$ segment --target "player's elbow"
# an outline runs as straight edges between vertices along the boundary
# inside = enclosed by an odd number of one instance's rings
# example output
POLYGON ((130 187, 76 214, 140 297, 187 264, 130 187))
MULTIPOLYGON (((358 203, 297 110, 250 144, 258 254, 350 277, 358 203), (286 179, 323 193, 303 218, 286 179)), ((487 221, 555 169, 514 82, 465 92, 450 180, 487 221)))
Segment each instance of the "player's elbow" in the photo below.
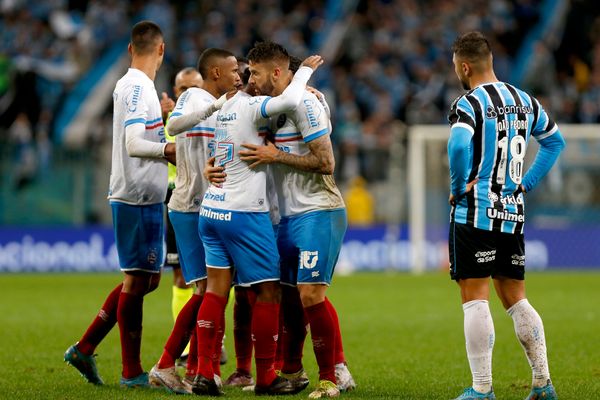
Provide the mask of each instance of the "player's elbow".
POLYGON ((321 161, 320 168, 319 172, 324 175, 333 175, 335 168, 335 160, 331 158, 332 159, 328 158, 321 161))

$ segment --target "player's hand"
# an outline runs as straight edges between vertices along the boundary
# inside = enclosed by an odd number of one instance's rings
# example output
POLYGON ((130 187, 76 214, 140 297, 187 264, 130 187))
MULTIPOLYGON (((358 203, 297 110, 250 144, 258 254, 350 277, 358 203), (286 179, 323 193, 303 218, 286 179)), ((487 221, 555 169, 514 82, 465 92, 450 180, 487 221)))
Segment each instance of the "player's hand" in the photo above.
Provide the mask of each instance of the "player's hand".
POLYGON ((174 165, 176 165, 176 147, 175 143, 167 143, 164 150, 164 158, 169 162, 174 165))
POLYGON ((163 120, 167 118, 169 113, 173 110, 176 104, 167 94, 166 92, 162 92, 161 98, 160 102, 163 120))
POLYGON ((302 62, 301 66, 305 66, 309 67, 314 71, 321 65, 322 65, 324 61, 320 55, 313 55, 308 57, 302 62))
POLYGON ((279 151, 272 142, 267 142, 267 145, 257 145, 245 143, 241 146, 249 150, 243 150, 239 151, 240 159, 244 161, 251 162, 249 166, 251 169, 261 164, 267 164, 271 163, 276 162, 277 155, 279 151))
POLYGON ((306 86, 306 89, 310 92, 314 94, 320 102, 322 102, 324 97, 323 93, 313 87, 309 86, 306 86))
POLYGON ((479 179, 477 178, 470 182, 466 185, 466 189, 464 193, 456 197, 451 193, 449 197, 448 202, 451 206, 455 206, 457 202, 461 199, 468 193, 469 193, 478 181, 479 179))
POLYGON ((214 166, 215 160, 214 156, 208 159, 205 164, 205 169, 204 167, 203 173, 204 177, 212 184, 219 187, 224 183, 227 175, 224 171, 226 169, 222 166, 214 166))

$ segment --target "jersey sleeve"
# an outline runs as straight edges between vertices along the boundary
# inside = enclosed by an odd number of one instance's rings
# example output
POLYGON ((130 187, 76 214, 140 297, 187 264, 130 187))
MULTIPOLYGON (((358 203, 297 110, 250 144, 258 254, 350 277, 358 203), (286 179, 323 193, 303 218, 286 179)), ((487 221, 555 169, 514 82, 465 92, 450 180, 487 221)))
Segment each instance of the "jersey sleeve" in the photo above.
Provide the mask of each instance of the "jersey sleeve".
POLYGON ((453 127, 457 126, 465 128, 473 133, 475 129, 475 124, 476 119, 475 112, 472 106, 465 96, 461 96, 453 102, 448 118, 449 124, 453 127))
POLYGON ((269 117, 266 110, 267 103, 272 99, 270 96, 255 96, 253 97, 248 97, 246 110, 249 114, 250 119, 255 122, 262 127, 267 125, 267 120, 269 117))
POLYGON ((308 143, 324 135, 330 134, 330 127, 329 118, 327 113, 323 106, 313 94, 306 92, 306 94, 294 112, 296 123, 299 130, 305 143, 308 143))
POLYGON ((536 140, 540 141, 555 134, 558 130, 557 124, 550 118, 536 98, 532 98, 532 103, 534 115, 534 123, 532 127, 532 135, 536 140))
POLYGON ((138 124, 146 125, 148 114, 148 105, 143 101, 144 91, 143 85, 129 85, 124 88, 122 97, 125 104, 126 109, 124 123, 125 128, 131 125, 138 124))

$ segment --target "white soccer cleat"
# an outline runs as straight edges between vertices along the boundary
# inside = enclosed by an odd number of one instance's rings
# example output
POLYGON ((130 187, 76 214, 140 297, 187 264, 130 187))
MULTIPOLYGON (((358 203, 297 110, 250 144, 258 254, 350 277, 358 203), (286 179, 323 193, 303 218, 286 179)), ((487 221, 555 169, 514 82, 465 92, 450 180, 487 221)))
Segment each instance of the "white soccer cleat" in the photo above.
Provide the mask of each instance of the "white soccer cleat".
POLYGON ((337 384, 338 389, 342 392, 346 392, 354 390, 356 388, 356 384, 346 364, 347 363, 340 363, 335 365, 335 373, 337 384))
POLYGON ((167 390, 172 393, 181 394, 190 394, 191 392, 186 388, 181 379, 177 373, 175 367, 161 369, 160 370, 156 364, 151 370, 149 374, 149 381, 152 386, 165 388, 167 390))

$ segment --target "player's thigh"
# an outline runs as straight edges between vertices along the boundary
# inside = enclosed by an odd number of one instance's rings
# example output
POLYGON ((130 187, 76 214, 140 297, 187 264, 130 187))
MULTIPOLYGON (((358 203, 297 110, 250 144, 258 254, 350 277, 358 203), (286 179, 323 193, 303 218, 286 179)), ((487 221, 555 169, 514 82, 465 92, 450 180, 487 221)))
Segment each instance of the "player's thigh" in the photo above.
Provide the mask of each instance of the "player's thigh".
POLYGON ((478 278, 487 278, 494 274, 496 266, 496 247, 495 236, 492 232, 475 228, 464 224, 450 223, 449 242, 450 274, 451 279, 458 281, 463 279, 478 278))
POLYGON ((160 273, 164 260, 164 226, 163 203, 149 205, 137 206, 116 202, 111 202, 111 206, 113 218, 113 225, 120 266, 122 271, 141 271, 153 273, 160 273))
POLYGON ((182 273, 187 285, 206 278, 207 275, 206 270, 204 246, 198 232, 199 213, 195 212, 180 212, 169 209, 169 218, 173 226, 175 232, 182 273))
POLYGON ((297 284, 330 284, 339 255, 347 227, 347 219, 345 209, 311 212, 293 219, 293 232, 299 252, 297 284))
POLYGON ((279 268, 279 256, 275 241, 275 237, 268 213, 232 212, 231 221, 218 221, 223 237, 225 245, 230 254, 236 269, 236 280, 239 285, 244 286, 270 281, 279 281, 280 277, 279 268))
POLYGON ((232 268, 233 262, 220 232, 219 231, 219 221, 206 217, 200 215, 198 222, 198 230, 204 246, 205 256, 205 264, 207 268, 232 268))
POLYGON ((290 220, 286 218, 282 218, 277 230, 277 246, 280 257, 280 280, 283 285, 295 286, 297 281, 298 264, 299 260, 299 252, 292 230, 292 224, 290 224, 290 220))

